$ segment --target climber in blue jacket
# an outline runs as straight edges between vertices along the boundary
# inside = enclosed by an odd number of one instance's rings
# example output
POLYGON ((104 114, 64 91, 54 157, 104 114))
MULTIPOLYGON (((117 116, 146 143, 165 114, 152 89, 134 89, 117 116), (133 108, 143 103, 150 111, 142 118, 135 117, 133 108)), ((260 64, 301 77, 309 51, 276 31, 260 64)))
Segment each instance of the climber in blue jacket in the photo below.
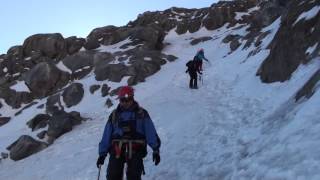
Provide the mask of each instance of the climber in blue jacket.
POLYGON ((203 60, 206 60, 208 63, 209 61, 204 55, 204 49, 202 48, 201 49, 200 48, 194 57, 194 59, 192 59, 196 62, 198 71, 202 72, 201 71, 203 70, 202 65, 203 60))
POLYGON ((124 163, 127 163, 127 179, 140 180, 141 176, 144 172, 143 159, 147 154, 147 144, 153 149, 153 160, 157 166, 160 161, 160 156, 159 151, 161 142, 153 123, 147 111, 138 105, 138 104, 134 99, 134 91, 132 87, 128 86, 124 86, 119 90, 118 95, 120 102, 118 106, 110 115, 105 127, 101 142, 99 144, 99 157, 97 161, 97 165, 98 169, 103 164, 107 154, 110 154, 109 162, 107 170, 107 180, 121 180, 123 176, 124 163))

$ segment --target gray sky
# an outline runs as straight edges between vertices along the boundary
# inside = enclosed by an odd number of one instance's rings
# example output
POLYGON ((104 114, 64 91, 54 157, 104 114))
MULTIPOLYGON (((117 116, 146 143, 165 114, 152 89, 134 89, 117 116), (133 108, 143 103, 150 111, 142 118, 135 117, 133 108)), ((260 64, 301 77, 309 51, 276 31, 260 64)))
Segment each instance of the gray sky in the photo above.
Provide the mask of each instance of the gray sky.
POLYGON ((135 20, 137 15, 146 11, 164 10, 174 6, 178 7, 193 8, 197 8, 208 7, 219 0, 0 0, 0 21, 1 25, 0 30, 0 54, 6 53, 11 46, 18 45, 22 45, 24 40, 31 35, 39 33, 53 33, 60 32, 64 37, 68 37, 74 35, 81 37, 86 37, 93 28, 109 25, 114 25, 119 26, 124 25, 131 20, 135 20))

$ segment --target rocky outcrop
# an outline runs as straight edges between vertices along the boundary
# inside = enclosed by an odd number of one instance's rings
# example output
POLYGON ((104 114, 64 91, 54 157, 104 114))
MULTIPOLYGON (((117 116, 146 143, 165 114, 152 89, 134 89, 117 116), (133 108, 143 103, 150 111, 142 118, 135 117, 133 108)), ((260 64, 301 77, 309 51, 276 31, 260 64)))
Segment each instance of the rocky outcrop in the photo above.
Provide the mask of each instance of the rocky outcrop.
POLYGON ((80 83, 73 83, 66 88, 62 94, 63 100, 68 108, 69 107, 76 105, 82 100, 84 93, 83 85, 80 83))
POLYGON ((8 147, 7 148, 10 152, 10 158, 15 161, 17 161, 25 158, 46 148, 47 146, 47 144, 36 140, 29 136, 25 135, 23 135, 16 141, 8 147))
MULTIPOLYGON (((259 69, 257 73, 260 77, 263 82, 270 83, 277 81, 281 81, 282 82, 288 80, 299 65, 303 63, 307 63, 310 59, 306 53, 308 48, 313 46, 320 41, 320 12, 312 18, 307 20, 303 19, 298 19, 301 14, 308 11, 312 8, 320 5, 320 1, 308 1, 304 3, 300 3, 297 1, 291 1, 288 5, 288 10, 281 19, 281 26, 272 42, 270 46, 270 54, 262 64, 259 69)), ((319 47, 318 50, 319 53, 319 47)))
POLYGON ((69 79, 69 74, 65 72, 58 69, 53 63, 48 63, 44 62, 38 64, 32 69, 23 76, 23 78, 26 84, 29 88, 34 96, 37 97, 41 98, 47 96, 51 94, 68 83, 69 79))

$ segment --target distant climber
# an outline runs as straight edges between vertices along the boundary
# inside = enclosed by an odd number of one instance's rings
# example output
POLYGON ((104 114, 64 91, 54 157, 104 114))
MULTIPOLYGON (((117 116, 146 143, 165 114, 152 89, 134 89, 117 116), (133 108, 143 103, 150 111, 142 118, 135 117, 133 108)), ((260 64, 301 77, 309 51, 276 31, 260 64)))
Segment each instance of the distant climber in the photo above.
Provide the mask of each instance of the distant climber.
POLYGON ((118 106, 110 115, 105 127, 101 142, 99 144, 99 157, 97 161, 97 167, 100 168, 104 163, 107 154, 110 154, 109 163, 107 169, 107 180, 122 180, 124 168, 124 165, 127 164, 127 168, 126 175, 128 180, 141 180, 141 176, 144 172, 143 158, 147 155, 147 144, 153 149, 153 160, 156 166, 160 163, 160 156, 159 151, 161 142, 153 123, 147 111, 140 106, 134 99, 134 91, 132 87, 128 86, 123 86, 118 93, 118 97, 120 102, 118 106))
POLYGON ((201 72, 203 70, 202 66, 203 62, 203 60, 206 60, 208 63, 209 61, 204 55, 204 49, 202 48, 200 49, 199 49, 196 55, 195 55, 193 60, 196 62, 197 69, 201 72))
POLYGON ((198 73, 201 74, 202 74, 198 68, 197 66, 197 62, 195 60, 191 60, 187 62, 186 65, 188 69, 184 72, 189 73, 190 78, 189 87, 191 89, 198 89, 197 82, 198 73))

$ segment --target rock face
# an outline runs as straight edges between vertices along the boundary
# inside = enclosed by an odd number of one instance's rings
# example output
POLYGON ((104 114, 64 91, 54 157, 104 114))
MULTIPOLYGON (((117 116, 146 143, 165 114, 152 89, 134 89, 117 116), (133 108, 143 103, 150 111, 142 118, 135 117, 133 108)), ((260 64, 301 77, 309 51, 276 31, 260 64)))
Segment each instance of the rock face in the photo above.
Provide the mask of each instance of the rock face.
POLYGON ((58 69, 53 63, 48 63, 44 62, 36 65, 35 67, 25 74, 23 78, 26 84, 29 88, 34 96, 39 97, 44 97, 49 95, 54 92, 68 83, 69 79, 69 74, 58 69))
POLYGON ((84 93, 83 85, 80 83, 74 83, 72 84, 66 88, 62 94, 63 98, 63 100, 68 108, 69 107, 76 105, 82 100, 84 93))
MULTIPOLYGON (((313 46, 320 41, 320 15, 319 13, 311 19, 306 20, 304 19, 298 20, 298 18, 303 12, 307 12, 312 8, 320 5, 320 1, 307 1, 304 3, 299 3, 296 1, 292 1, 288 3, 288 10, 281 19, 281 26, 272 42, 270 46, 270 54, 262 64, 260 68, 257 73, 260 77, 263 82, 270 83, 277 81, 281 81, 282 82, 288 80, 291 76, 291 75, 297 68, 301 63, 307 63, 310 59, 306 52, 308 48, 313 46)), ((319 48, 317 50, 319 53, 319 48)))
POLYGON ((15 161, 17 161, 25 158, 46 148, 47 146, 47 144, 36 140, 29 136, 25 135, 23 135, 16 141, 7 148, 10 152, 10 158, 15 161))

